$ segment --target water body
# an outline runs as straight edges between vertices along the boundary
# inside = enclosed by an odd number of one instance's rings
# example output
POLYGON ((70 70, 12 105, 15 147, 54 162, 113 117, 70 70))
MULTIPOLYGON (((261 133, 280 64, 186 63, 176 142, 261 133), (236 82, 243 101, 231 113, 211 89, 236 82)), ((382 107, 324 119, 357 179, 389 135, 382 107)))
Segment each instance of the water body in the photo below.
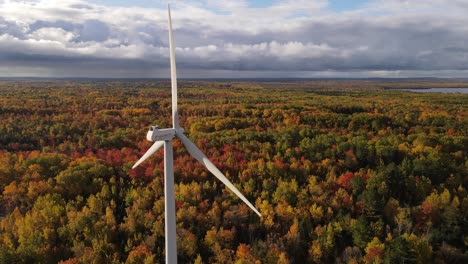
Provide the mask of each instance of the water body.
POLYGON ((413 92, 426 93, 453 93, 468 94, 468 88, 431 88, 427 89, 404 89, 404 90, 413 92))

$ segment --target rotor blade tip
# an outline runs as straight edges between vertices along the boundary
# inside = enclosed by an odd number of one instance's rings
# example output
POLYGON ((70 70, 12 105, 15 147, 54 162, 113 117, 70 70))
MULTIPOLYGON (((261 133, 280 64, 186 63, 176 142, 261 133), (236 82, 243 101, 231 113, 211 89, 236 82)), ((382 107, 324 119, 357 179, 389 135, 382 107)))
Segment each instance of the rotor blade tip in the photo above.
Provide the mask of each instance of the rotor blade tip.
POLYGON ((132 167, 132 169, 134 169, 140 165, 142 163, 140 162, 136 162, 132 167))
POLYGON ((259 211, 256 210, 255 212, 260 218, 262 216, 259 211))

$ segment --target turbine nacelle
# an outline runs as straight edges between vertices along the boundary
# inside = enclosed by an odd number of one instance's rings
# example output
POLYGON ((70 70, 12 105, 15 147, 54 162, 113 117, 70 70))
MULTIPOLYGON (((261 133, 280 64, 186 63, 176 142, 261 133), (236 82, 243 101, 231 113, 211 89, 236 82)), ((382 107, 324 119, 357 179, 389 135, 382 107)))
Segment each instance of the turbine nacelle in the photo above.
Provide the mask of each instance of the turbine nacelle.
POLYGON ((184 133, 184 129, 180 127, 174 128, 160 129, 156 124, 155 126, 151 126, 148 131, 146 136, 147 140, 151 142, 164 141, 170 141, 176 134, 180 133, 184 133))
POLYGON ((160 128, 156 125, 157 126, 151 126, 148 131, 146 136, 147 140, 151 142, 162 141, 168 141, 172 140, 172 139, 176 133, 176 131, 174 128, 158 129, 160 128))

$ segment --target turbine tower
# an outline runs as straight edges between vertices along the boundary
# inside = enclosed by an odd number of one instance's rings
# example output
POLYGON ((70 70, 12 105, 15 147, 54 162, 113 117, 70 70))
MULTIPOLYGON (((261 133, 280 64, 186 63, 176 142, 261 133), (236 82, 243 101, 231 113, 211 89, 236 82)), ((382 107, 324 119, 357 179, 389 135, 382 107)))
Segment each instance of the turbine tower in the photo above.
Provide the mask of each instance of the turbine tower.
POLYGON ((151 126, 147 134, 147 141, 155 142, 140 159, 135 164, 131 169, 135 168, 152 155, 164 145, 164 184, 165 206, 165 227, 166 263, 172 264, 177 263, 176 240, 176 227, 174 187, 173 158, 173 150, 172 141, 174 136, 178 137, 192 156, 201 163, 216 177, 222 182, 253 210, 257 215, 261 216, 258 210, 248 201, 210 160, 204 155, 200 149, 183 134, 184 129, 179 126, 177 104, 177 83, 174 42, 172 28, 170 6, 168 3, 168 25, 170 53, 171 80, 172 100, 172 114, 173 128, 160 129, 156 126, 151 126))

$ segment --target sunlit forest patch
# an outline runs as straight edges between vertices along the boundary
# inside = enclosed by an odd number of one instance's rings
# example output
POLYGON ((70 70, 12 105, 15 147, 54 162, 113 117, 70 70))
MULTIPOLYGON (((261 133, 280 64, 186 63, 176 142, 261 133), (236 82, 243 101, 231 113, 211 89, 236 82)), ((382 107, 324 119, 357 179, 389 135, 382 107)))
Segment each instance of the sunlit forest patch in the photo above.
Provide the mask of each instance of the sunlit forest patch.
MULTIPOLYGON (((174 140, 178 261, 184 263, 468 263, 468 95, 454 94, 413 93, 389 88, 424 87, 435 84, 361 81, 247 82, 222 82, 182 81, 179 90, 180 123, 189 137, 261 212, 261 219, 191 157, 180 141, 174 140)), ((163 81, 2 81, 0 87, 0 263, 164 263, 164 221, 163 160, 162 151, 134 170, 130 168, 152 144, 144 139, 149 125, 171 126, 170 83, 163 81)), ((449 87, 464 86, 458 82, 449 87)))

